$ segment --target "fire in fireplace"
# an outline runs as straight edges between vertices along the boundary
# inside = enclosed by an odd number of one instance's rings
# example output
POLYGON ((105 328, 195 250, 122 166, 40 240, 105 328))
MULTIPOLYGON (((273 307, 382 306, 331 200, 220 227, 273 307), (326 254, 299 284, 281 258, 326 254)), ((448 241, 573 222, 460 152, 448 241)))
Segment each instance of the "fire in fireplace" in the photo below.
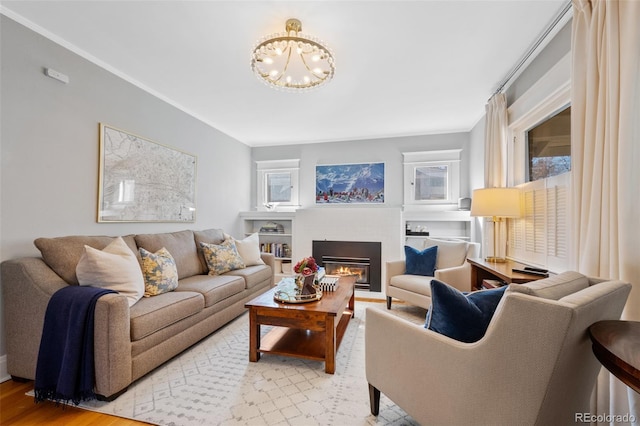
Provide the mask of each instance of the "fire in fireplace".
POLYGON ((333 241, 328 241, 313 241, 313 256, 325 269, 326 274, 331 275, 356 275, 356 288, 360 290, 381 291, 381 242, 333 241))
POLYGON ((321 258, 327 275, 356 275, 356 287, 369 287, 369 276, 370 262, 368 258, 354 258, 346 257, 324 256, 321 258))

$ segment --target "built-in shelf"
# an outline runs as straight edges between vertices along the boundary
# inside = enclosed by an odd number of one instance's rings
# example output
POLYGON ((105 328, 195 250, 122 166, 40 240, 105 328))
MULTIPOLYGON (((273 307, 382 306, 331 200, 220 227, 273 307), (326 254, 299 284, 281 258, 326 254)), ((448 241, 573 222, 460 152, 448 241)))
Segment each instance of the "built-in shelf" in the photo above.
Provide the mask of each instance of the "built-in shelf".
POLYGON ((417 248, 421 248, 425 238, 473 241, 473 235, 472 218, 469 211, 454 210, 446 211, 418 211, 412 210, 403 212, 403 227, 405 231, 405 243, 417 248), (407 235, 407 230, 411 233, 407 235))
POLYGON ((240 216, 243 222, 245 236, 258 233, 262 251, 274 254, 276 258, 275 267, 276 280, 291 275, 291 265, 293 249, 293 224, 296 213, 290 212, 282 212, 254 211, 250 212, 241 212, 240 216), (276 223, 282 227, 283 232, 260 232, 261 228, 265 227, 269 223, 276 223))

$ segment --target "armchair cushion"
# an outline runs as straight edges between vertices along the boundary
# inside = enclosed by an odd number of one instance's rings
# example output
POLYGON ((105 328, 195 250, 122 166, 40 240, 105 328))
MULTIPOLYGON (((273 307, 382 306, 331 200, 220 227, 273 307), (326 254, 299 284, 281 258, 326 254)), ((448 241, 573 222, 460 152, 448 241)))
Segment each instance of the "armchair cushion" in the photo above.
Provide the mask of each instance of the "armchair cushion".
POLYGON ((433 277, 436 269, 436 262, 438 251, 438 246, 434 246, 420 251, 410 246, 405 246, 406 270, 406 274, 428 276, 433 277))
POLYGON ((552 300, 557 300, 574 293, 587 288, 589 285, 588 277, 574 271, 566 271, 556 275, 543 279, 530 282, 525 284, 510 286, 509 292, 514 291, 552 300))
POLYGON ((426 328, 459 341, 469 343, 480 340, 484 335, 498 304, 506 290, 507 286, 489 290, 483 290, 465 294, 446 284, 434 279, 431 283, 431 293, 432 303, 427 315, 426 328))
POLYGON ((468 243, 464 241, 449 241, 426 238, 423 247, 426 248, 437 246, 438 247, 438 251, 436 263, 436 269, 441 269, 459 266, 465 263, 467 255, 468 243))

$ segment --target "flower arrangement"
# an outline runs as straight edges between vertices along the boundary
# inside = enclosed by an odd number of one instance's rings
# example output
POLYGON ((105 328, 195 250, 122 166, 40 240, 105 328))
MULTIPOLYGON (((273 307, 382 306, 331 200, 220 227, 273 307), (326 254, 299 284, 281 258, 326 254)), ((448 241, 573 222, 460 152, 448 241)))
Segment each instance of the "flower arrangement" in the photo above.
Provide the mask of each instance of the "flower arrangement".
POLYGON ((311 275, 317 272, 319 268, 314 258, 312 257, 306 257, 298 262, 294 267, 294 272, 306 276, 311 275))

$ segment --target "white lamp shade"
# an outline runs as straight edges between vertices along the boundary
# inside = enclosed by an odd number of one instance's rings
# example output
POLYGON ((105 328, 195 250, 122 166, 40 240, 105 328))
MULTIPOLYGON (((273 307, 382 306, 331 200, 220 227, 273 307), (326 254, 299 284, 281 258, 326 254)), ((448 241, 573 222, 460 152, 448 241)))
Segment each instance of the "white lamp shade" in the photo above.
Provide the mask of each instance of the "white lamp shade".
POLYGON ((473 191, 473 195, 470 216, 489 217, 521 217, 520 192, 518 188, 485 188, 479 189, 473 191))

